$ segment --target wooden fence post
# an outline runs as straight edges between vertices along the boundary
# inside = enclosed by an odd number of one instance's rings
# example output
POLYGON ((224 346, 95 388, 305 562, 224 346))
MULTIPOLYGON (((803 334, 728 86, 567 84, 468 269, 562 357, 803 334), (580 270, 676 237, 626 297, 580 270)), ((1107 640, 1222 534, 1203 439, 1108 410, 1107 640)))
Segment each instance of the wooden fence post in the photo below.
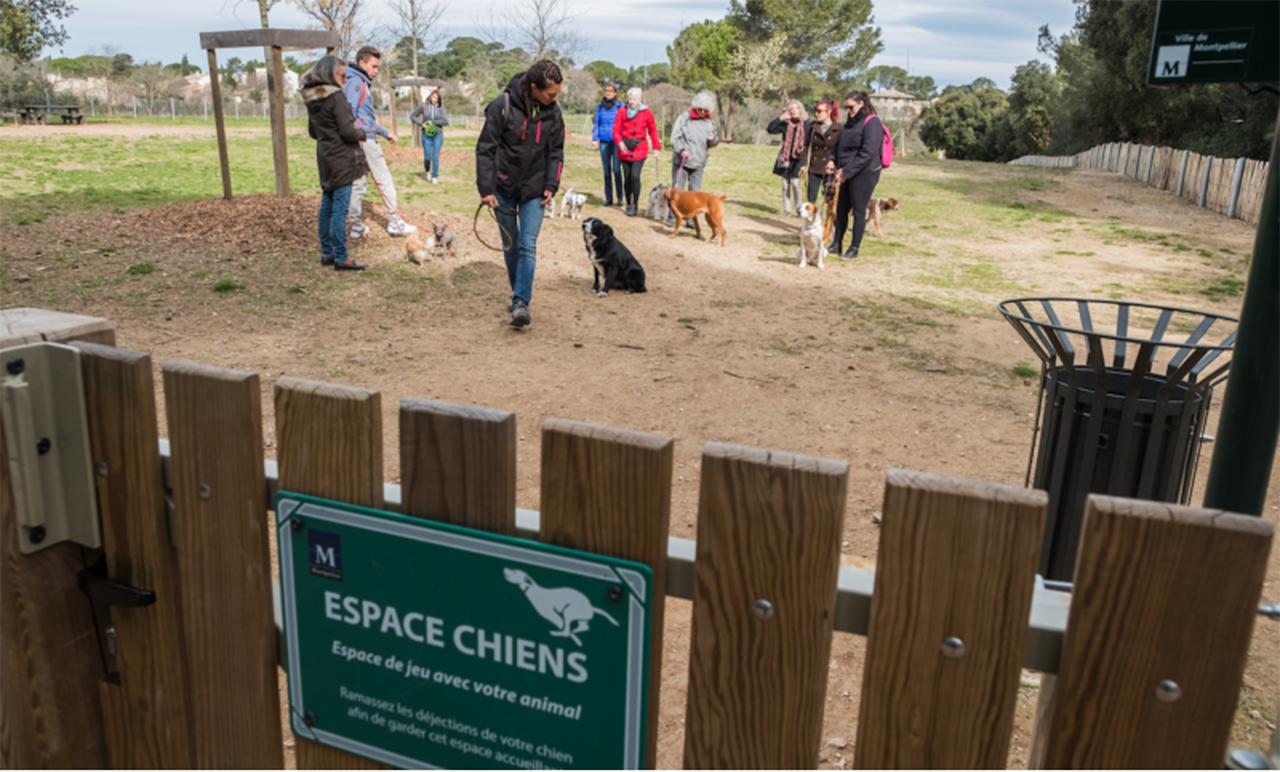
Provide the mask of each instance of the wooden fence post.
POLYGON ((1046 751, 1045 768, 1217 768, 1223 765, 1271 544, 1273 525, 1265 519, 1158 503, 1091 495, 1088 501, 1046 751))
POLYGON ((175 511, 175 541, 178 549, 190 694, 192 762, 197 769, 282 769, 284 760, 280 723, 277 638, 273 613, 269 538, 272 526, 264 478, 261 397, 258 374, 175 361, 162 367, 170 444, 171 487, 175 511))
POLYGON ((1243 157, 1237 159, 1233 180, 1227 216, 1233 219, 1236 215, 1246 159, 1243 157))
POLYGON ((1183 194, 1185 178, 1190 152, 1189 150, 1184 150, 1182 156, 1177 186, 1177 194, 1180 198, 1183 194))
POLYGON ((232 199, 232 193, 225 125, 217 64, 216 50, 211 48, 207 50, 211 90, 211 96, 214 106, 216 132, 223 187, 223 197, 227 200, 232 199))
MULTIPOLYGON (((105 673, 92 605, 77 587, 76 572, 91 565, 100 553, 67 541, 27 556, 18 549, 16 516, 12 499, 8 451, 0 431, 0 683, 0 765, 7 769, 56 768, 106 768, 110 763, 98 690, 105 673)), ((29 308, 13 308, 0 311, 0 349, 39 341, 66 342, 82 339, 114 346, 114 325, 106 320, 29 308)))
POLYGON ((816 768, 820 747, 848 469, 844 462, 709 442, 704 446, 700 494, 684 762, 685 768, 816 768))
MULTIPOLYGON (((377 391, 302 380, 286 376, 277 379, 274 395, 280 490, 310 495, 364 507, 381 507, 383 503, 383 476, 381 400, 377 391)), ((298 769, 380 769, 379 765, 367 759, 305 739, 295 733, 298 769)))
POLYGON ((168 528, 159 446, 154 380, 150 355, 79 342, 90 433, 108 575, 119 582, 156 592, 155 604, 139 608, 116 607, 109 610, 115 634, 119 680, 102 682, 100 692, 113 769, 194 767, 190 737, 190 695, 184 660, 183 608, 178 577, 177 556, 168 528))
POLYGON ((1045 491, 967 481, 895 469, 888 471, 857 733, 855 767, 861 769, 1004 768, 1017 705, 1018 689, 1048 501, 1045 491))
POLYGON ((1198 205, 1199 208, 1204 208, 1206 202, 1211 173, 1213 166, 1214 156, 1210 155, 1205 158, 1204 171, 1198 205))
POLYGON ((409 516, 511 536, 515 535, 516 459, 516 417, 508 412, 420 399, 403 399, 400 403, 400 462, 402 486, 402 513, 409 516))
POLYGON ((546 543, 644 563, 652 569, 654 578, 646 759, 648 769, 655 767, 664 633, 664 614, 674 448, 674 441, 667 437, 552 418, 543 423, 542 440, 541 498, 541 540, 546 543), (609 485, 600 485, 599 480, 609 480, 609 485))

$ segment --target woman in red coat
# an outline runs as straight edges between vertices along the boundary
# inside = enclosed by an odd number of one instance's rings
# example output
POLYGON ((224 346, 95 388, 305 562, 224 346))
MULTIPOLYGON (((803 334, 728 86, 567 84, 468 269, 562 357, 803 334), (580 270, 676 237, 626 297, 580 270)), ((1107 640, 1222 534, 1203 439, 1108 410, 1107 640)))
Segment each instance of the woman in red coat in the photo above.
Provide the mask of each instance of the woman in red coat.
POLYGON ((625 213, 628 217, 637 215, 641 184, 641 172, 649 151, 648 139, 652 139, 655 163, 660 149, 660 141, 652 111, 641 103, 641 88, 630 88, 627 93, 627 107, 618 112, 614 120, 613 135, 624 174, 625 213))

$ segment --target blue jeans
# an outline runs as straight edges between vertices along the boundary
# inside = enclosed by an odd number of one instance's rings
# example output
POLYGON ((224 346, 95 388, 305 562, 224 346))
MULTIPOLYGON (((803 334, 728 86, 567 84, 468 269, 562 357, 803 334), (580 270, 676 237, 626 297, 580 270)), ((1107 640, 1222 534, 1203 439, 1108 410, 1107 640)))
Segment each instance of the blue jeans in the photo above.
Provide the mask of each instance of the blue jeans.
POLYGON ((537 241, 544 218, 544 209, 540 198, 535 198, 520 204, 518 197, 496 193, 498 206, 495 212, 497 220, 503 230, 502 237, 504 255, 514 302, 530 303, 536 260, 537 241))
POLYGON ((426 170, 433 179, 438 178, 440 162, 440 152, 443 142, 443 132, 439 132, 433 137, 427 136, 424 131, 422 135, 422 140, 424 156, 424 165, 426 170))
POLYGON ((599 148, 604 175, 604 185, 606 205, 610 205, 615 201, 614 192, 616 188, 618 200, 623 198, 622 162, 617 155, 615 142, 600 141, 599 148))
POLYGON ((342 262, 348 260, 346 222, 351 199, 352 186, 348 185, 330 192, 323 192, 319 215, 319 232, 322 255, 333 257, 336 262, 342 262))

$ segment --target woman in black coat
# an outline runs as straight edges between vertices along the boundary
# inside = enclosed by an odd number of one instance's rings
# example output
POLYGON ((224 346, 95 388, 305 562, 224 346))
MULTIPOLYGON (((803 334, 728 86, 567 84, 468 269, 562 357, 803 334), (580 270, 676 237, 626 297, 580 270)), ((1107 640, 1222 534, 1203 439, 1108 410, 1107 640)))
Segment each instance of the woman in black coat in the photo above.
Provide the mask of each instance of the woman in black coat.
POLYGON ((867 93, 863 91, 853 91, 846 95, 843 101, 848 118, 832 153, 828 171, 834 172, 840 185, 833 243, 828 248, 829 253, 849 260, 857 258, 866 223, 866 210, 880 176, 884 130, 867 93), (848 218, 851 211, 855 219, 850 248, 841 255, 848 218))
POLYGON ((343 93, 345 81, 345 65, 339 57, 329 55, 324 57, 304 75, 301 91, 308 110, 310 136, 317 141, 316 149, 319 178, 323 194, 319 215, 319 232, 321 244, 321 265, 333 265, 336 270, 363 270, 364 266, 349 259, 346 244, 346 222, 353 182, 365 176, 369 170, 361 144, 366 134, 356 127, 350 105, 343 93))

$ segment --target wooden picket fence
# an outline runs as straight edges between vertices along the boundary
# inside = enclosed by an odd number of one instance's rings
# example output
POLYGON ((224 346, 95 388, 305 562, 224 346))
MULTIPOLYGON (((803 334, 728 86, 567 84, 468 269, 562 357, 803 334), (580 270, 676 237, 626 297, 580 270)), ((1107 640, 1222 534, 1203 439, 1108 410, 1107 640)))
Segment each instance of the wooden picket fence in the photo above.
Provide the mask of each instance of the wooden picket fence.
MULTIPOLYGON (((516 534, 516 426, 511 412, 413 399, 400 401, 400 488, 384 486, 381 394, 372 390, 280 377, 273 385, 276 461, 264 461, 262 385, 259 374, 172 360, 161 365, 169 463, 161 455, 153 364, 148 354, 115 349, 111 324, 49 315, 26 339, 65 340, 80 351, 107 565, 112 578, 157 592, 157 604, 144 608, 96 608, 76 590, 75 571, 96 561, 97 552, 64 543, 26 557, 17 551, 7 447, 0 459, 0 528, 5 535, 0 580, 0 759, 7 768, 281 768, 283 759, 272 590, 270 486, 372 508, 391 502, 406 515, 507 534, 516 534)), ((847 462, 709 442, 703 447, 683 763, 690 768, 813 768, 818 764, 832 639, 836 626, 868 634, 855 762, 859 768, 1000 768, 1006 763, 1028 636, 1047 497, 1044 492, 897 470, 887 473, 881 538, 865 628, 836 621, 849 594, 839 554, 847 486, 847 462), (768 599, 776 613, 766 622, 751 612, 757 599, 768 599)), ((1047 671, 1057 673, 1051 702, 1043 702, 1032 760, 1044 767, 1219 767, 1225 753, 1268 557, 1272 526, 1262 519, 1146 502, 1092 496, 1088 507, 1065 633, 1047 671)), ((648 759, 654 760, 663 642, 662 608, 668 580, 673 439, 553 418, 542 426, 539 537, 543 542, 647 563, 655 576, 648 759)), ((371 768, 371 762, 298 738, 298 768, 371 768)), ((15 345, 14 325, 6 324, 1 348, 15 345)))
POLYGON ((1185 150, 1126 142, 1104 144, 1071 156, 1023 156, 1009 163, 1016 165, 1086 169, 1101 169, 1124 174, 1159 190, 1169 190, 1199 206, 1256 225, 1260 220, 1269 162, 1244 158, 1226 159, 1205 156, 1185 150))

